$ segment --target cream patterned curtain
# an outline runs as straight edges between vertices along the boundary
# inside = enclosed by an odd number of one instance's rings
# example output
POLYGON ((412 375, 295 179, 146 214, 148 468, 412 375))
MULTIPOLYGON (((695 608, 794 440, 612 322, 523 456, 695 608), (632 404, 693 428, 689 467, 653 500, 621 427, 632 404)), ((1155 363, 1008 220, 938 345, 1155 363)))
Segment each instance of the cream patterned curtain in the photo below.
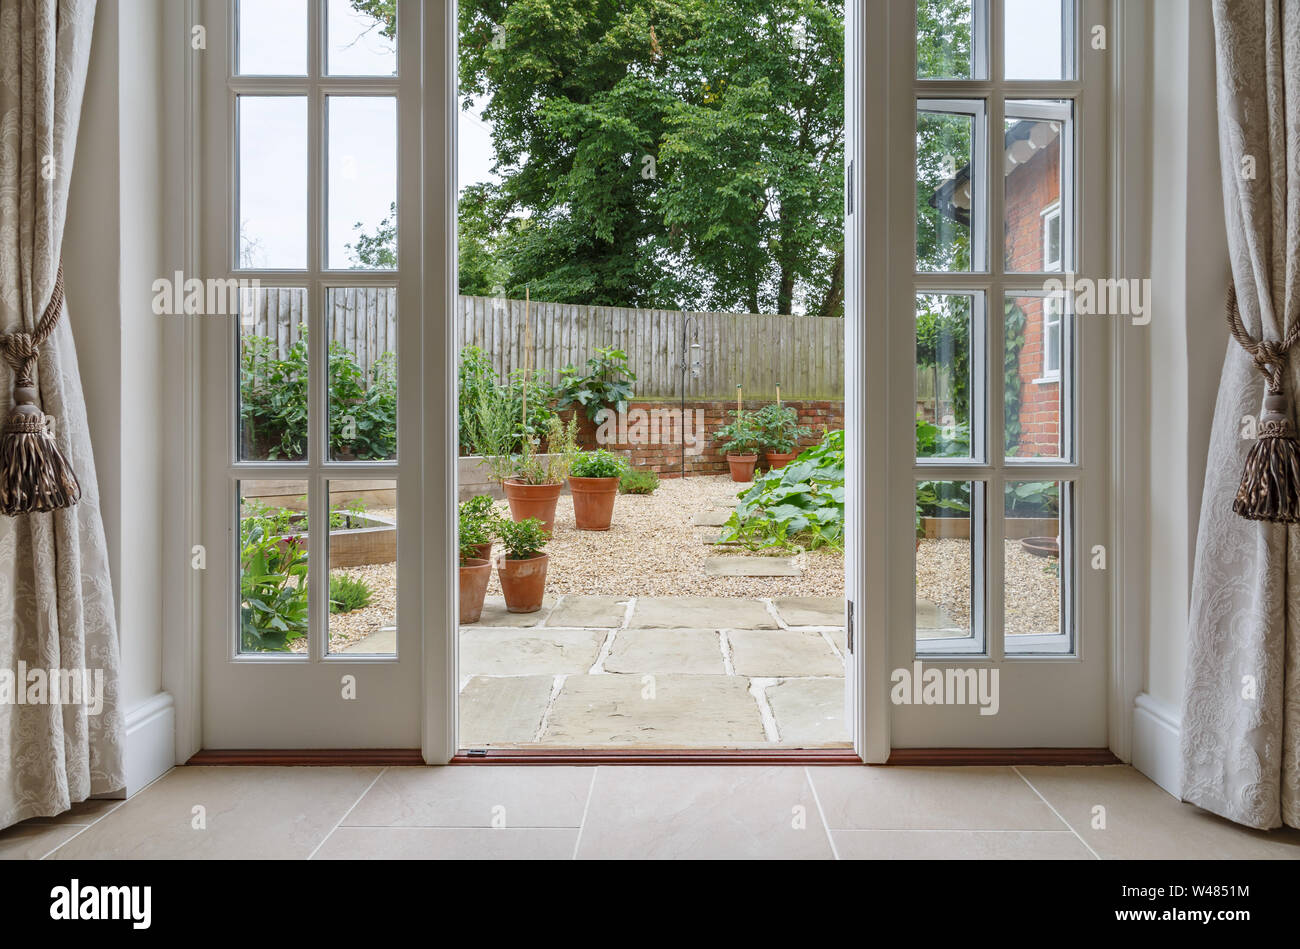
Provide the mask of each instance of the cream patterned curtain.
MULTIPOLYGON (((55 815, 90 797, 123 788, 123 721, 118 701, 118 648, 111 586, 83 394, 67 313, 39 353, 39 393, 45 413, 53 418, 58 444, 80 478, 85 496, 76 508, 0 521, 0 772, 0 828, 33 817, 55 815), (26 701, 38 699, 41 678, 53 669, 65 687, 56 705, 47 679, 44 704, 19 704, 15 687, 26 701), (92 687, 71 693, 71 676, 58 676, 60 669, 92 687), (102 674, 102 707, 95 709, 94 682, 102 674), (4 671, 10 672, 10 695, 5 695, 4 671)), ((31 331, 50 300, 57 273, 95 10, 95 0, 0 0, 0 332, 31 331)), ((6 410, 11 381, 7 365, 0 375, 6 410)))
MULTIPOLYGON (((1265 382, 1244 351, 1233 342, 1227 356, 1216 409, 1198 541, 1190 619, 1190 637, 1182 725, 1183 799, 1227 818, 1255 828, 1300 827, 1300 528, 1245 521, 1231 509, 1251 442, 1242 437, 1243 419, 1260 415, 1265 382)), ((1244 321, 1253 336, 1279 340, 1300 316, 1300 5, 1291 0, 1215 0, 1219 123, 1227 225, 1233 276, 1244 321)), ((1294 354, 1287 387, 1294 401, 1300 390, 1300 354, 1294 354)))

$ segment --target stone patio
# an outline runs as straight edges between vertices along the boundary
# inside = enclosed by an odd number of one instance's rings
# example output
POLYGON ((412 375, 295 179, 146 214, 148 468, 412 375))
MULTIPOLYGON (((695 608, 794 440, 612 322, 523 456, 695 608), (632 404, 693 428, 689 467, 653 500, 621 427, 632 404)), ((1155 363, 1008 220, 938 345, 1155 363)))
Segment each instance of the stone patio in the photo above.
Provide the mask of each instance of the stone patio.
POLYGON ((838 598, 736 599, 717 597, 631 598, 566 595, 548 601, 540 613, 523 616, 508 614, 500 600, 489 600, 480 623, 461 629, 461 745, 467 749, 541 747, 578 749, 625 748, 665 749, 844 748, 851 742, 844 718, 844 603, 838 598))

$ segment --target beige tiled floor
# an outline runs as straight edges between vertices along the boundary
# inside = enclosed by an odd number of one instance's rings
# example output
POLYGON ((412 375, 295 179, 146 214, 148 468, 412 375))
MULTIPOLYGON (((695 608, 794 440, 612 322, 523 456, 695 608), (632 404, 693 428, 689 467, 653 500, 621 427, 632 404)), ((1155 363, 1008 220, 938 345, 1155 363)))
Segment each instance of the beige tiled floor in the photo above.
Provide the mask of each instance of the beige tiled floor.
POLYGON ((1180 803, 1129 768, 896 768, 763 766, 709 767, 478 767, 432 769, 320 768, 178 768, 129 801, 90 803, 54 820, 34 821, 0 832, 0 858, 152 858, 427 859, 714 858, 897 859, 1300 858, 1300 831, 1250 832, 1180 803))

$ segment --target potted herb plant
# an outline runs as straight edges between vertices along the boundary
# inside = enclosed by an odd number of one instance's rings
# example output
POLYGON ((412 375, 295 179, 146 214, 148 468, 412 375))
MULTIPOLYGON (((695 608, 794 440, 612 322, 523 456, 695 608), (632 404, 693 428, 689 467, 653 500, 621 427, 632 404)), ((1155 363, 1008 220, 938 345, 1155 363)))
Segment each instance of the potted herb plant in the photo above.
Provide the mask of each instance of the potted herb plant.
POLYGON ((755 419, 754 414, 738 409, 730 413, 733 419, 731 423, 717 430, 714 437, 726 455, 733 482, 742 483, 752 482, 755 468, 758 460, 758 452, 762 444, 762 432, 755 419))
POLYGON ((550 558, 544 551, 550 535, 538 518, 529 518, 521 521, 502 521, 499 526, 499 535, 505 549, 498 571, 507 608, 510 613, 525 614, 540 612, 544 601, 546 577, 550 558))
POLYGON ((609 530, 622 476, 628 471, 628 464, 624 459, 603 449, 592 452, 580 452, 575 459, 571 468, 569 483, 573 498, 576 526, 578 530, 593 531, 605 531, 609 530))
POLYGON ((464 625, 476 623, 481 618, 484 601, 491 574, 491 556, 492 540, 500 520, 493 509, 490 497, 475 497, 459 506, 459 622, 464 625))
POLYGON ((784 468, 797 457, 799 441, 812 435, 811 429, 798 425, 798 413, 794 408, 774 402, 760 410, 756 415, 755 420, 762 433, 762 441, 769 469, 776 470, 784 468))
POLYGON ((536 518, 548 535, 553 532, 557 502, 578 451, 577 442, 577 419, 571 419, 567 425, 552 417, 547 428, 547 454, 538 453, 536 441, 528 437, 523 438, 521 455, 514 460, 512 476, 504 481, 504 488, 513 519, 518 522, 536 518))

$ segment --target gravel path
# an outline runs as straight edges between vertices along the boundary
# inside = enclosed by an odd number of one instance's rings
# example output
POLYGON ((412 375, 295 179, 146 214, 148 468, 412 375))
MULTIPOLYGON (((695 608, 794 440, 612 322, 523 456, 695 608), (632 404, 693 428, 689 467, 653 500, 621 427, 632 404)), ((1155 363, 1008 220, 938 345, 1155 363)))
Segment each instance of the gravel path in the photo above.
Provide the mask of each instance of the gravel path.
MULTIPOLYGON (((1061 584, 1053 569, 1059 561, 1027 554, 1019 541, 1007 540, 1006 545, 1005 576, 1006 635, 1059 633, 1061 584)), ((957 626, 970 629, 971 570, 970 545, 965 539, 924 540, 917 553, 917 596, 940 606, 957 626)))

